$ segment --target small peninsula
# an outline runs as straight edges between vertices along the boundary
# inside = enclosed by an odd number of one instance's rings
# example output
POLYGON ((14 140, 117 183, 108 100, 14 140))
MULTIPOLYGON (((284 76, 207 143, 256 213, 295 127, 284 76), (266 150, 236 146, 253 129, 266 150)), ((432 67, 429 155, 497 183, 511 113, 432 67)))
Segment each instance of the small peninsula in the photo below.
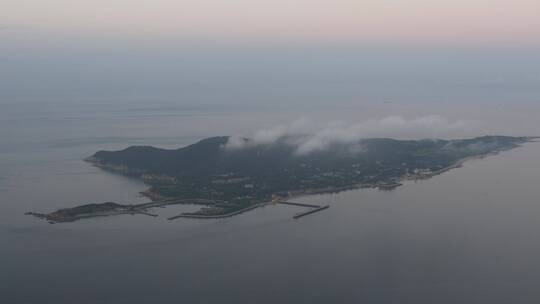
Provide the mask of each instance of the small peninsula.
POLYGON ((445 140, 441 139, 403 140, 384 138, 363 139, 353 143, 336 143, 322 149, 304 153, 298 153, 297 144, 301 138, 289 136, 282 137, 271 143, 260 143, 248 138, 240 138, 241 146, 229 147, 230 136, 207 138, 186 147, 171 150, 145 146, 133 146, 120 151, 100 151, 85 160, 100 168, 143 180, 150 188, 142 193, 153 202, 136 205, 122 205, 114 203, 90 204, 61 210, 48 214, 29 213, 53 222, 71 221, 94 216, 125 214, 142 214, 153 215, 147 211, 154 207, 176 204, 198 204, 202 207, 196 212, 182 214, 176 217, 212 218, 230 216, 253 209, 271 201, 282 201, 295 196, 323 193, 328 193, 360 188, 378 188, 382 190, 391 190, 401 185, 401 181, 408 179, 425 179, 459 166, 468 159, 482 157, 518 147, 534 138, 530 137, 486 136, 469 139, 445 140))

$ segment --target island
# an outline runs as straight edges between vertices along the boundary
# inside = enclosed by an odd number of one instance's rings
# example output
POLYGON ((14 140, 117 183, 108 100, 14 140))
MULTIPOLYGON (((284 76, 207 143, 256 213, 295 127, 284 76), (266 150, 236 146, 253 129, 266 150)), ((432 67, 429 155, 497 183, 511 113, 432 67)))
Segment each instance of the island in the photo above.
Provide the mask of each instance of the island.
POLYGON ((401 140, 385 138, 362 139, 355 142, 335 143, 327 147, 306 153, 299 153, 298 145, 303 139, 299 136, 284 136, 270 143, 261 143, 249 138, 240 138, 240 145, 230 146, 231 136, 207 138, 188 146, 177 149, 164 149, 148 146, 132 146, 120 151, 100 151, 85 160, 100 168, 142 180, 150 187, 142 193, 152 200, 148 203, 133 205, 123 205, 114 203, 90 204, 56 211, 49 214, 29 213, 53 222, 66 222, 94 216, 125 214, 142 214, 153 215, 147 211, 152 208, 174 204, 197 204, 202 206, 197 212, 186 213, 173 217, 216 218, 235 215, 258 207, 273 201, 284 201, 296 196, 337 192, 356 188, 376 188, 386 191, 399 187, 404 180, 429 178, 462 165, 467 159, 484 157, 518 147, 535 138, 531 137, 485 136, 468 139, 443 139, 401 140))

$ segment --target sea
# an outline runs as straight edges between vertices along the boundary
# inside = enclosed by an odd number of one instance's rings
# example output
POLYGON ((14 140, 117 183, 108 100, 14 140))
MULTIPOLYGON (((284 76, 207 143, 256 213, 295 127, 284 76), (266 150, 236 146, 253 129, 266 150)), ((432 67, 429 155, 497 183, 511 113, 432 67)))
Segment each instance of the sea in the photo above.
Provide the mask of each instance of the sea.
POLYGON ((540 143, 530 142, 519 148, 482 159, 468 161, 463 166, 427 180, 409 181, 393 191, 366 189, 297 198, 297 202, 331 205, 329 209, 296 220, 291 217, 303 208, 283 205, 269 205, 234 217, 214 220, 179 219, 168 222, 167 217, 197 208, 189 205, 154 209, 159 216, 127 215, 87 219, 69 223, 51 224, 23 213, 30 211, 44 213, 88 203, 111 201, 126 204, 148 201, 139 194, 147 187, 140 181, 101 170, 82 160, 99 150, 118 150, 133 145, 151 145, 166 148, 182 147, 209 136, 242 134, 291 122, 303 116, 316 121, 355 121, 399 115, 411 118, 434 114, 469 122, 471 127, 444 136, 469 137, 490 134, 540 136, 538 104, 484 103, 405 104, 388 102, 352 103, 346 106, 268 105, 205 105, 174 102, 41 101, 3 102, 0 114, 0 303, 319 303, 492 303, 538 303, 540 299, 540 143))

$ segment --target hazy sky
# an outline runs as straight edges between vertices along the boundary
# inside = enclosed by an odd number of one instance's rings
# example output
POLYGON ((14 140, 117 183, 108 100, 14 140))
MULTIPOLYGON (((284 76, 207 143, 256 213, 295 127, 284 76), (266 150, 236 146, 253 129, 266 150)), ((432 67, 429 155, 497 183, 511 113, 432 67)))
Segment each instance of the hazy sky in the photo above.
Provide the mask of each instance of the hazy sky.
POLYGON ((1 25, 4 31, 15 31, 38 32, 42 34, 93 35, 114 37, 120 35, 145 39, 230 39, 289 40, 367 42, 386 42, 472 44, 497 43, 538 44, 540 35, 540 0, 520 0, 516 1, 500 0, 3 0, 0 12, 1 25))
POLYGON ((0 102, 27 100, 138 100, 145 102, 164 100, 181 103, 260 104, 316 104, 355 103, 367 100, 380 102, 413 101, 489 101, 506 102, 524 100, 538 103, 540 94, 540 0, 327 0, 0 0, 0 102))

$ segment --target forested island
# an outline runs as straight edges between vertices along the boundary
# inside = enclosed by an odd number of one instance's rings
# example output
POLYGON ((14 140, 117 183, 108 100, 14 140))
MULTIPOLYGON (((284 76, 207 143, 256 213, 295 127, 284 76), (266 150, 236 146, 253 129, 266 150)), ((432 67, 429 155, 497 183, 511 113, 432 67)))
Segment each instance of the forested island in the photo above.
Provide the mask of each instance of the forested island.
POLYGON ((400 140, 384 138, 363 139, 353 143, 335 143, 325 148, 307 153, 298 153, 297 144, 299 138, 283 137, 271 143, 258 143, 248 138, 241 138, 241 147, 229 147, 230 136, 206 138, 194 144, 174 150, 163 149, 147 146, 133 146, 120 151, 99 151, 86 160, 103 169, 141 179, 150 186, 143 194, 152 199, 151 203, 136 205, 121 205, 113 203, 93 204, 60 210, 49 214, 34 214, 53 222, 69 221, 92 216, 131 213, 146 213, 149 208, 171 204, 199 204, 203 207, 195 213, 182 214, 187 217, 218 217, 232 215, 249 210, 272 200, 285 200, 291 197, 311 194, 337 192, 349 189, 372 187, 387 190, 400 186, 402 180, 428 178, 460 165, 467 159, 485 156, 518 147, 533 137, 486 136, 469 139, 446 140, 440 139, 412 140, 400 140))

